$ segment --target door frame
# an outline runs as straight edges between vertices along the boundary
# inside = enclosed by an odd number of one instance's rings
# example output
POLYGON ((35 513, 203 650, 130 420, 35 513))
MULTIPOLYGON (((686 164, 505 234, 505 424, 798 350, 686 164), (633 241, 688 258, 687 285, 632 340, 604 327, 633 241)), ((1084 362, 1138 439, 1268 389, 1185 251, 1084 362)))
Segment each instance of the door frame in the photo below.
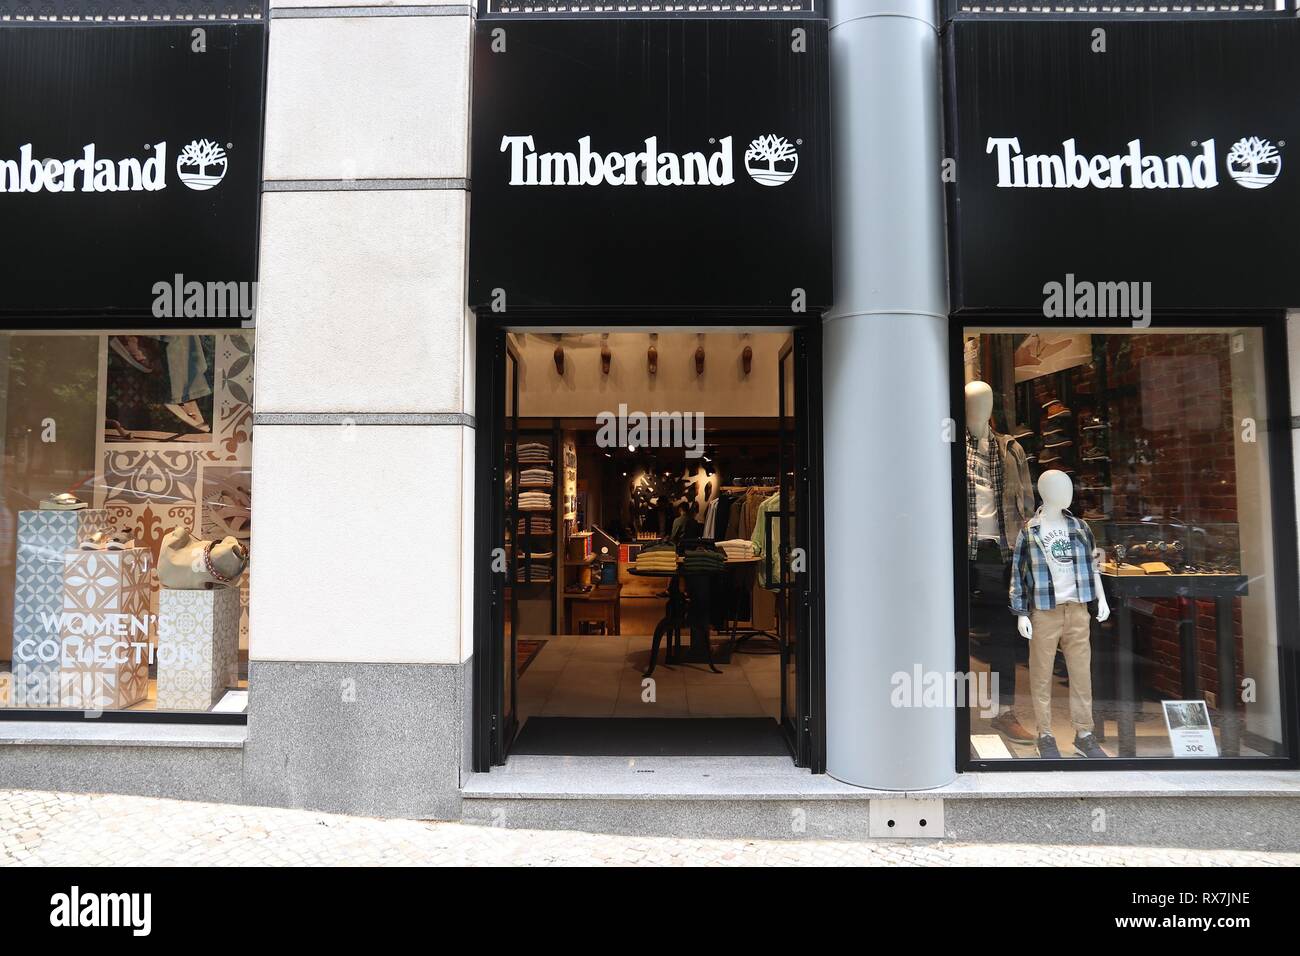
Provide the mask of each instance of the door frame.
POLYGON ((507 757, 506 728, 497 725, 499 688, 496 680, 502 668, 500 635, 503 581, 493 570, 492 549, 501 546, 497 531, 504 528, 504 397, 502 376, 508 331, 519 329, 534 331, 600 331, 744 329, 759 331, 791 330, 804 347, 796 349, 796 446, 808 489, 806 535, 808 563, 805 591, 805 673, 797 675, 806 701, 802 731, 792 743, 794 763, 818 773, 825 773, 825 673, 822 474, 822 343, 820 314, 803 315, 742 313, 709 315, 648 312, 593 317, 585 314, 537 312, 526 315, 497 313, 482 308, 475 313, 475 416, 473 592, 472 725, 472 770, 485 773, 507 757))

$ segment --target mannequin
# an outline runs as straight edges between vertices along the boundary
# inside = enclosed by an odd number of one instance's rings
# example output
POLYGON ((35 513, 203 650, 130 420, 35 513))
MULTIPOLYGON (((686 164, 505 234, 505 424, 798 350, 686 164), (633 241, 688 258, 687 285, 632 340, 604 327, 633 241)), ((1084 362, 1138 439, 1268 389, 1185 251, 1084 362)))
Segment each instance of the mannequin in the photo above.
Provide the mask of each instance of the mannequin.
POLYGON ((1088 525, 1068 512, 1074 494, 1071 478, 1060 470, 1047 470, 1039 477, 1038 490, 1044 504, 1018 536, 1014 553, 1010 591, 1011 611, 1018 616, 1017 630, 1030 643, 1030 681, 1034 702, 1040 757, 1059 757, 1050 721, 1053 668, 1058 645, 1064 655, 1068 670, 1071 719, 1075 730, 1074 751, 1083 757, 1106 757, 1093 733, 1089 602, 1097 600, 1099 623, 1108 619, 1110 613, 1096 557, 1095 540, 1088 525))
POLYGON ((995 396, 989 384, 974 380, 965 386, 968 505, 968 554, 972 622, 988 632, 988 662, 997 679, 998 713, 991 723, 994 730, 1019 743, 1032 743, 1035 736, 1023 727, 1014 713, 1017 655, 1024 652, 1006 614, 1002 596, 1009 585, 1011 548, 1020 529, 1033 512, 1034 502, 1026 455, 1015 440, 995 432, 990 425, 995 396))

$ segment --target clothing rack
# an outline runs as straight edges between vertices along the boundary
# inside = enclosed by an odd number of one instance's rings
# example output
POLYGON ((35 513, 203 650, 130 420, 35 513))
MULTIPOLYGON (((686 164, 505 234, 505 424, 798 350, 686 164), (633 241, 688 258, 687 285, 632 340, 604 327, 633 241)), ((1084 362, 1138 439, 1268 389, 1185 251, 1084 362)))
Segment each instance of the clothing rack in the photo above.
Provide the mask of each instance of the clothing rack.
POLYGON ((719 493, 743 493, 752 491, 770 494, 779 490, 777 484, 739 484, 734 483, 722 486, 718 489, 719 493))

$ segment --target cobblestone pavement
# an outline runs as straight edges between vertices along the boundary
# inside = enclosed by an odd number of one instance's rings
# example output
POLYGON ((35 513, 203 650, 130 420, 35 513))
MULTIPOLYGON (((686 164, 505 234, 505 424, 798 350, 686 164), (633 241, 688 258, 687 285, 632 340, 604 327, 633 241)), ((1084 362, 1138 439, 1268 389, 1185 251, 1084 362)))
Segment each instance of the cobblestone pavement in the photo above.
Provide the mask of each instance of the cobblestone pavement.
POLYGON ((305 811, 176 801, 137 797, 0 789, 0 865, 535 865, 906 865, 929 866, 970 865, 1193 865, 1197 866, 1300 865, 1300 854, 1211 850, 951 843, 736 840, 633 837, 558 831, 527 831, 452 823, 354 817, 305 811))

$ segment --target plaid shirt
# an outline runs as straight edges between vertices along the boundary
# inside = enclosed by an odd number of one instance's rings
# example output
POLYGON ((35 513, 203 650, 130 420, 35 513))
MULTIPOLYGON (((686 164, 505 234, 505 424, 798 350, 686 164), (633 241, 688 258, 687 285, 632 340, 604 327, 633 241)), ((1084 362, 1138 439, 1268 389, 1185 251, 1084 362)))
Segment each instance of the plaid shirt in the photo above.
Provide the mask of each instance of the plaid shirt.
MULTIPOLYGON (((1012 561, 1010 596, 1011 611, 1018 616, 1026 616, 1031 609, 1050 610, 1056 607, 1053 582, 1048 558, 1039 532, 1042 516, 1041 507, 1018 537, 1012 561)), ((1095 541, 1089 526, 1066 510, 1064 515, 1072 548, 1076 590, 1079 603, 1088 604, 1096 598, 1094 586, 1096 567, 1094 556, 1095 541)))
MULTIPOLYGON (((980 455, 979 447, 980 441, 966 428, 967 502, 968 557, 972 561, 978 557, 979 540, 978 531, 977 496, 975 483, 971 476, 975 473, 980 455)), ((1005 560, 1010 550, 1003 507, 1004 485, 1004 462, 997 439, 990 428, 986 435, 989 450, 987 461, 996 507, 1000 538, 999 543, 1005 560)))

